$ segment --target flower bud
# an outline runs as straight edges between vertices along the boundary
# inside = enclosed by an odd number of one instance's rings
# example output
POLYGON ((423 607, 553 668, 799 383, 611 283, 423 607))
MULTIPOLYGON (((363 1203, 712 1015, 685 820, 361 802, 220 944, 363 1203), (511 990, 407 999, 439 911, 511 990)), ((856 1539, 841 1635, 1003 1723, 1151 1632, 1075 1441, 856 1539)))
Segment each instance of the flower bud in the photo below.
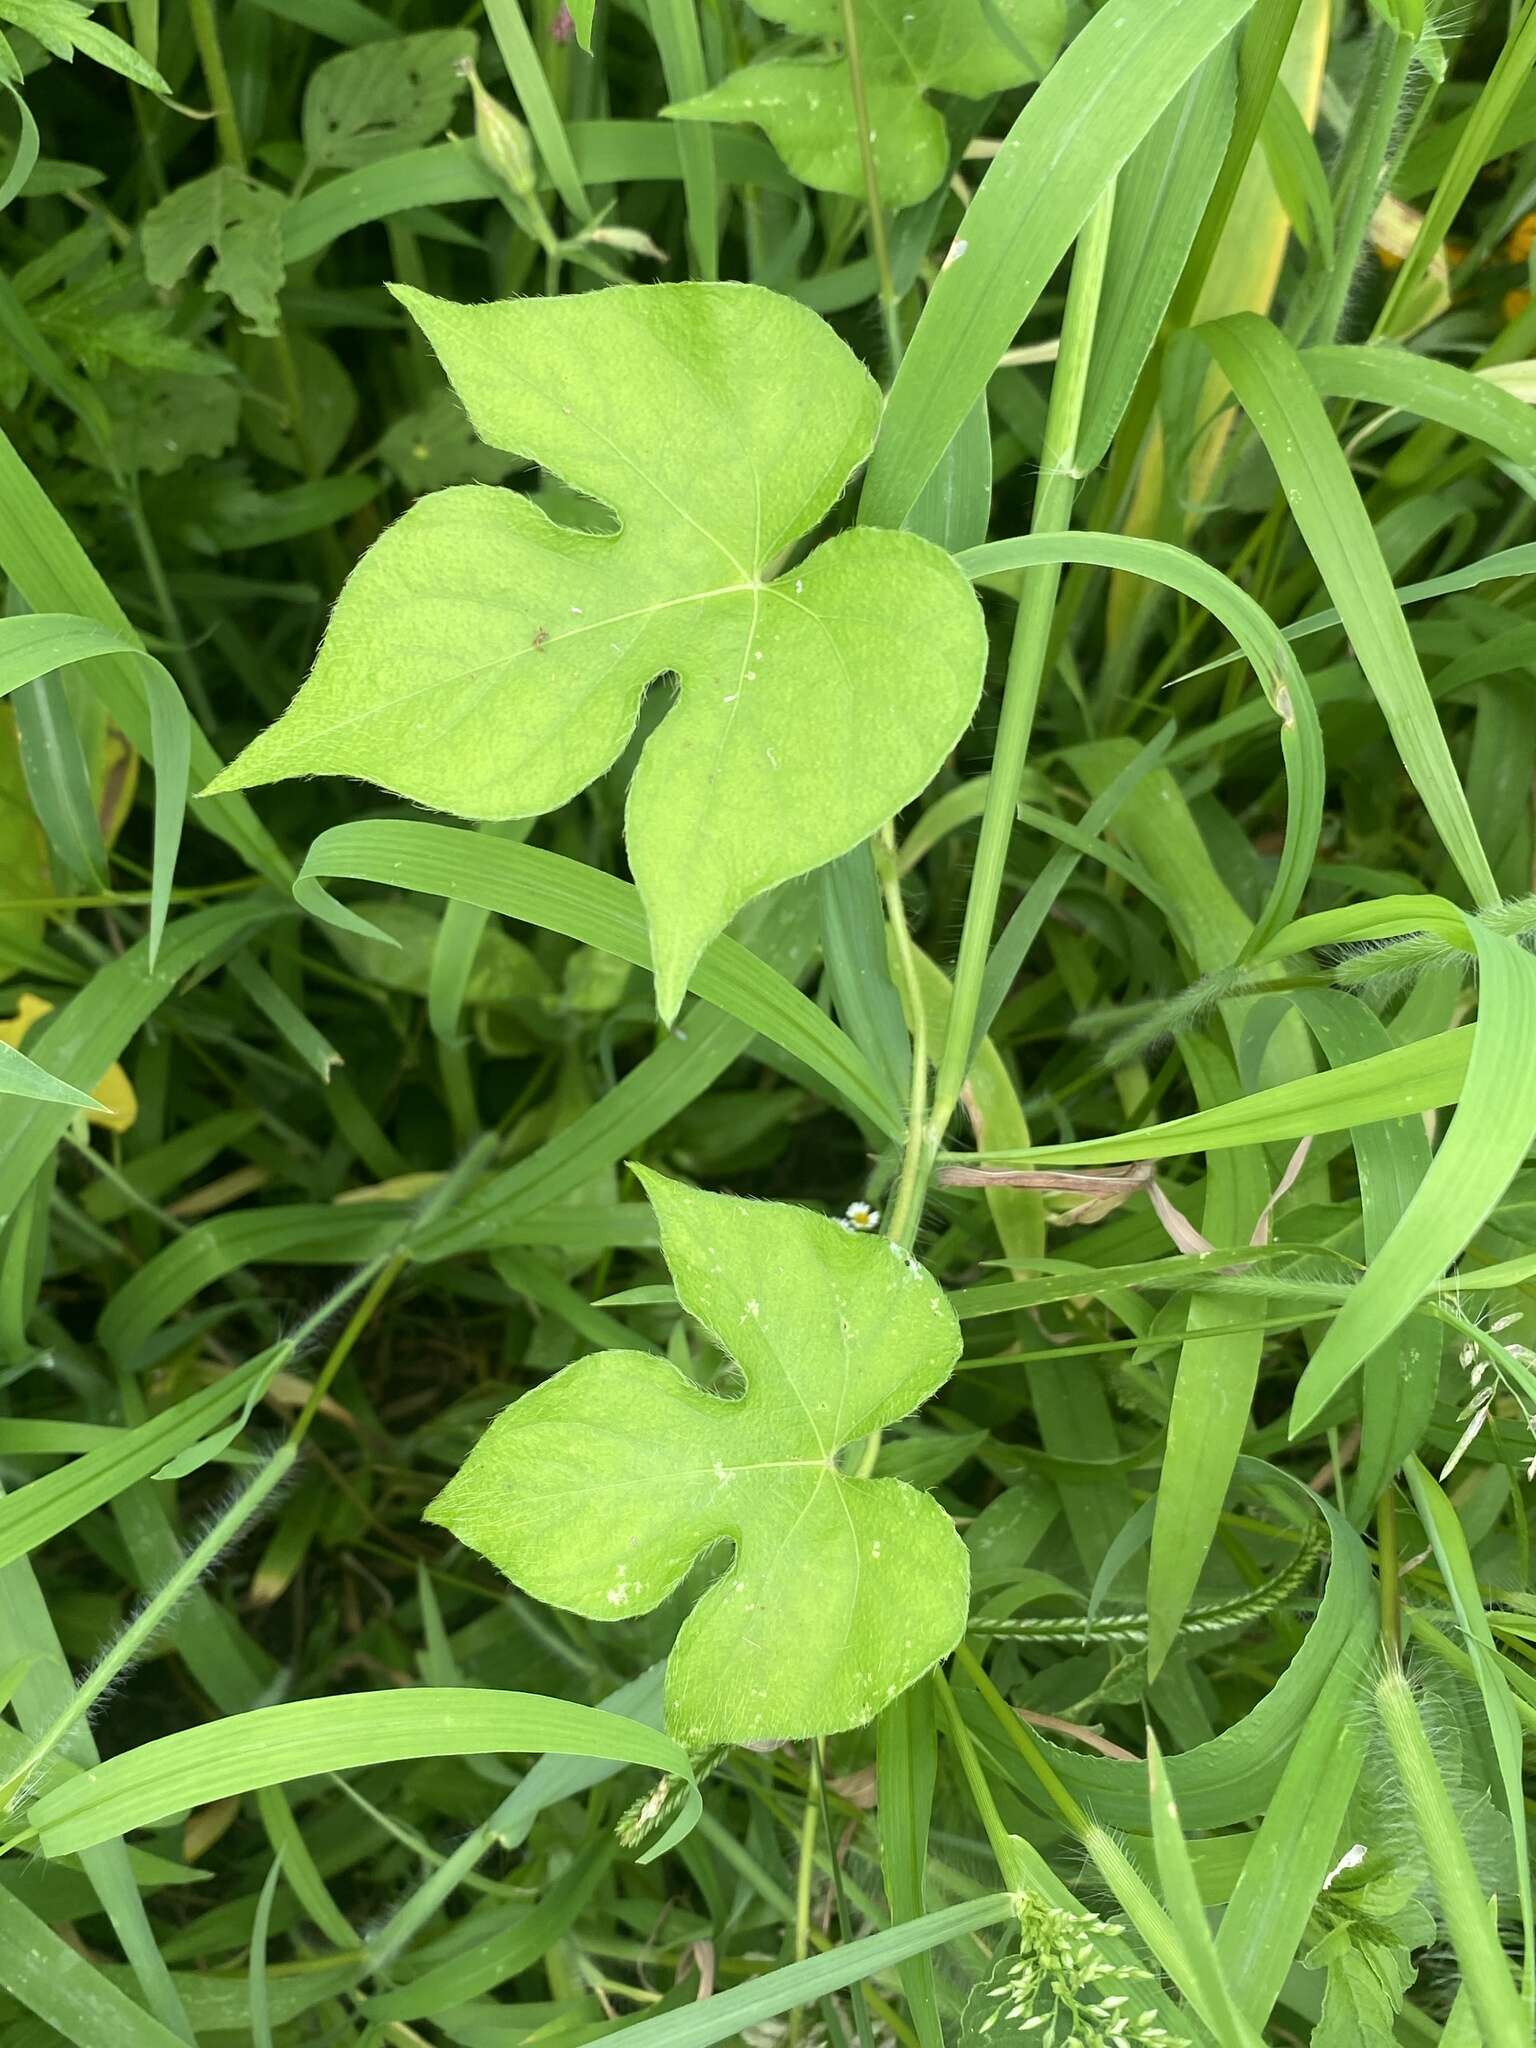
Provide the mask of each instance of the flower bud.
POLYGON ((537 168, 528 131, 522 122, 485 89, 472 59, 465 58, 458 67, 470 84, 474 106, 476 145, 489 168, 503 180, 513 194, 526 199, 537 190, 537 168))

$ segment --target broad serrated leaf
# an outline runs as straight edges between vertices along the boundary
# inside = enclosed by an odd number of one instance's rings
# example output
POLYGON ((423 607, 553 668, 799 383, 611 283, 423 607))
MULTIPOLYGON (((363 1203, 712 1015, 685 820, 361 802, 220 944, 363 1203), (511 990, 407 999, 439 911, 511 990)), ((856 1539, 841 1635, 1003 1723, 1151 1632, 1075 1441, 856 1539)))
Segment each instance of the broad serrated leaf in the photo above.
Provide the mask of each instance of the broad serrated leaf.
POLYGON ((736 1362, 746 1386, 737 1399, 706 1391, 660 1358, 637 1352, 603 1352, 576 1362, 504 1411, 427 1514, 483 1554, 536 1598, 602 1620, 651 1612, 717 1542, 731 1542, 735 1558, 684 1620, 667 1665, 667 1727, 689 1748, 836 1732, 865 1722, 953 1648, 966 1623, 969 1577, 966 1549, 938 1503, 901 1482, 846 1477, 837 1454, 914 1409, 948 1379, 961 1346, 957 1320, 934 1280, 889 1240, 858 1235, 806 1210, 706 1194, 642 1170, 680 1301, 736 1362))
MULTIPOLYGON (((927 95, 937 91, 978 98, 1039 78, 1053 59, 1063 37, 1063 0, 854 0, 872 149, 883 201, 898 208, 919 203, 942 181, 948 164, 949 145, 943 117, 927 95)), ((795 176, 820 189, 864 196, 862 157, 853 124, 850 70, 844 55, 773 56, 732 74, 711 90, 665 109, 672 119, 752 122, 763 129, 795 176)), ((843 42, 842 0, 753 0, 758 13, 798 33, 843 42)))
POLYGON ((69 62, 78 52, 148 90, 167 95, 171 89, 158 71, 130 44, 91 18, 91 8, 77 0, 5 0, 0 19, 31 34, 50 54, 69 62))
POLYGON ((215 259, 207 275, 208 288, 225 294, 258 334, 277 332, 278 300, 284 273, 281 221, 288 202, 281 193, 226 165, 176 189, 144 218, 141 234, 145 271, 151 285, 170 290, 188 274, 201 252, 210 251, 215 259))
POLYGON ((193 457, 216 458, 232 447, 239 430, 240 392, 232 377, 151 373, 109 381, 102 390, 110 428, 108 451, 101 451, 86 428, 77 429, 74 448, 79 458, 105 467, 109 458, 123 471, 169 475, 193 457))
POLYGON ((472 30, 448 28, 372 42, 332 57, 314 70, 305 93, 302 118, 303 147, 312 168, 353 169, 440 140, 467 80, 459 65, 474 58, 478 41, 472 30))
POLYGON ((971 587, 941 550, 911 534, 852 529, 776 575, 789 549, 825 514, 868 449, 880 409, 876 386, 828 327, 805 308, 752 285, 625 286, 570 298, 463 307, 397 288, 433 343, 483 441, 528 456, 620 515, 616 535, 572 530, 511 491, 464 485, 420 501, 372 547, 342 593, 311 676, 290 708, 209 787, 226 790, 313 772, 352 774, 439 809, 482 819, 537 814, 560 806, 610 766, 630 735, 647 685, 666 670, 679 676, 678 700, 648 742, 629 789, 628 858, 651 921, 659 1009, 671 1018, 702 949, 742 906, 770 887, 848 851, 925 787, 969 721, 982 685, 985 633, 971 587))
POLYGON ((1382 2048, 1394 2040, 1394 2022, 1416 1973, 1411 1952, 1435 1940, 1435 1919, 1416 1896, 1413 1879, 1374 1856, 1336 1870, 1317 1902, 1310 1927, 1313 1942, 1301 1958, 1308 1967, 1327 1971, 1321 2019, 1313 2038, 1316 2048, 1382 2048))

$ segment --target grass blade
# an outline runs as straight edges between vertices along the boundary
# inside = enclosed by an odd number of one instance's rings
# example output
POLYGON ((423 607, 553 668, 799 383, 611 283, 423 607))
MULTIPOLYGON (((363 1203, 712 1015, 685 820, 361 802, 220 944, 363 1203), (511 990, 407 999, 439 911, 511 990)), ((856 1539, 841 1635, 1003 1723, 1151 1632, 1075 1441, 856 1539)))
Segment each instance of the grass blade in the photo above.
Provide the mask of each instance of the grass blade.
MULTIPOLYGON (((1523 1161, 1536 1132, 1536 1067, 1517 1050, 1536 1041, 1536 960, 1512 941, 1474 924, 1480 980, 1479 1023, 1455 1119, 1404 1214, 1313 1355, 1297 1387, 1290 1420, 1293 1435, 1313 1422, 1368 1356, 1395 1332, 1473 1239, 1523 1161)), ((1389 1054, 1334 1071, 1327 1078, 1346 1082, 1364 1066, 1397 1057, 1389 1054)))
MULTIPOLYGON (((611 1713, 537 1695, 472 1688, 421 1689, 303 1701, 262 1708, 162 1738, 113 1757, 86 1776, 72 1778, 42 1794, 25 1812, 26 1828, 46 1857, 66 1856, 200 1804, 327 1771, 349 1770, 419 1758, 526 1749, 639 1763, 694 1784, 687 1753, 660 1732, 611 1713)), ((658 1850, 687 1831, 700 1807, 695 1787, 682 1820, 658 1850)))
POLYGON ((1198 331, 1231 384, 1275 465, 1297 524, 1335 603, 1401 758, 1460 875, 1480 908, 1500 899, 1375 534, 1319 400, 1296 355, 1276 330, 1254 315, 1240 314, 1204 326, 1198 331))
POLYGON ((1247 13, 1252 0, 1185 0, 1173 15, 1157 0, 1128 0, 1126 5, 1090 18, 1027 103, 960 223, 950 254, 924 309, 893 386, 861 498, 860 517, 865 524, 899 527, 1059 263, 1122 165, 1197 68, 1247 13))

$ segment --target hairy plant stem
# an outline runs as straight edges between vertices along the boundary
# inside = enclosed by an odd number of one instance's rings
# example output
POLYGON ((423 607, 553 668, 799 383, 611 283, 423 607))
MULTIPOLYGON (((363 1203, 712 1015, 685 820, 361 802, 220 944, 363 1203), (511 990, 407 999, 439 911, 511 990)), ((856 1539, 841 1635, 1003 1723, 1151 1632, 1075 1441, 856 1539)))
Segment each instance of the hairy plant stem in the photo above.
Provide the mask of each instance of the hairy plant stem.
POLYGON ((38 1738, 0 1790, 0 1812, 7 1808, 73 1729, 128 1666, 143 1652, 167 1617, 261 1509, 270 1494, 294 1466, 296 1452, 293 1443, 282 1446, 246 1488, 223 1511, 85 1677, 47 1730, 38 1738))
POLYGON ((1386 185, 1393 154, 1393 135, 1414 55, 1415 39, 1378 22, 1365 77, 1340 152, 1335 177, 1338 211, 1333 261, 1315 267, 1302 291, 1288 327, 1297 345, 1335 340, 1380 193, 1386 185))
POLYGON ((193 36, 214 116, 221 156, 228 165, 243 173, 246 168, 246 158, 228 74, 224 60, 213 0, 187 0, 193 36))
POLYGON ((878 280, 878 294, 887 349, 889 373, 893 378, 901 360, 903 346, 886 221, 874 157, 854 0, 841 0, 843 42, 848 60, 856 130, 869 220, 868 234, 878 280))
POLYGON ((1402 1634, 1398 1531, 1395 1493, 1390 1483, 1377 1503, 1376 1516, 1377 1540, 1377 1568, 1380 1601, 1381 1633, 1384 1649, 1390 1658, 1396 1659, 1400 1651, 1402 1634))
POLYGON ((1486 2048, 1515 2048, 1531 2039, 1527 2018, 1495 1925, 1487 1913, 1482 1888, 1408 1681, 1394 1663, 1377 1683, 1376 1702, 1425 1852, 1432 1878, 1486 2048))
MULTIPOLYGON (((1468 138, 1464 134, 1443 173, 1424 214, 1413 245, 1397 272, 1368 339, 1398 336, 1402 314, 1430 266, 1462 200, 1470 189, 1477 166, 1464 155, 1468 138)), ((1506 113, 1536 65, 1536 4, 1531 0, 1522 0, 1518 10, 1511 8, 1509 36, 1487 79, 1484 91, 1487 104, 1506 113)))
MULTIPOLYGON (((918 1200, 959 1101, 969 1068, 983 979, 997 913, 1020 788, 1042 684, 1061 569, 1058 565, 1044 565, 1024 571, 978 846, 966 904, 945 1041, 917 1172, 918 1200)), ((1113 206, 1112 185, 1098 202, 1082 233, 1073 265, 1062 326, 1061 345, 1050 394, 1040 475, 1031 522, 1032 535, 1058 533, 1067 530, 1078 485, 1076 451, 1105 268, 1113 206)))

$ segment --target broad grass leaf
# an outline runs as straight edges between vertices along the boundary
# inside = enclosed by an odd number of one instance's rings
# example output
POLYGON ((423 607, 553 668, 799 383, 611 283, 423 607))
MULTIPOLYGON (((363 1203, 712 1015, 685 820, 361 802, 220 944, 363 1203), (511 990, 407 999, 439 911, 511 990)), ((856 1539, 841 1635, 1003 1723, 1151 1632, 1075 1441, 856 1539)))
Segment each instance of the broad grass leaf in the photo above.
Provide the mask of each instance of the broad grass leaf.
MULTIPOLYGON (((873 156, 883 201, 896 209, 915 205, 936 189, 949 165, 949 142, 942 114, 928 96, 932 91, 981 98, 1041 77, 1061 44, 1065 12, 1062 0, 854 0, 873 156)), ((763 129, 795 176, 821 190, 864 196, 861 152, 853 123, 850 69, 844 54, 776 57, 737 70, 714 88, 665 109, 671 119, 751 122, 763 129)), ((795 32, 842 45, 842 0, 758 0, 755 11, 795 32)))
POLYGON ((617 1714, 546 1696, 477 1687, 420 1687, 402 1691, 334 1696, 282 1703, 184 1730, 120 1752, 94 1770, 66 1777, 44 1792, 24 1814, 46 1857, 69 1855, 201 1803, 323 1773, 424 1758, 519 1750, 635 1762, 685 1779, 689 1796, 684 1815, 659 1846, 669 1846, 692 1826, 700 1806, 687 1755, 662 1733, 617 1714))
POLYGON ((95 1100, 70 1084, 56 1079, 18 1050, 0 1039, 0 1094, 20 1097, 89 1111, 97 1107, 95 1100))
POLYGON ((472 30, 448 28, 404 36, 342 52, 319 66, 311 75, 303 101, 302 137, 312 168, 353 169, 437 141, 448 126, 456 102, 467 81, 456 65, 475 56, 477 40, 472 30))
POLYGON ((938 1503, 900 1482, 845 1477, 836 1454, 909 1412, 947 1380, 960 1350, 959 1326, 935 1282, 888 1240, 857 1235, 808 1211, 705 1194, 643 1171, 681 1302, 739 1364, 746 1390, 737 1400, 704 1391, 663 1360, 636 1351, 593 1354, 523 1396, 499 1417, 427 1515, 481 1552, 536 1598, 603 1621, 650 1612, 675 1590, 701 1554, 728 1539, 736 1556, 684 1621, 667 1664, 667 1729, 689 1748, 836 1732, 865 1722, 953 1648, 967 1617, 969 1570, 964 1546, 938 1503))
POLYGON ((1215 49, 1174 98, 1117 177, 1105 276, 1075 453, 1077 465, 1086 472, 1104 461, 1165 315, 1209 199, 1231 130, 1235 97, 1235 63, 1230 43, 1215 49))
POLYGON ((522 495, 467 485, 419 502, 369 552, 343 591, 312 675, 287 713, 209 787, 218 791, 315 771, 357 775, 434 807, 481 819, 536 814, 562 805, 610 765, 629 737, 648 683, 668 669, 680 677, 679 700, 649 740, 629 790, 628 857, 651 922, 659 1009, 670 1020, 701 951, 742 906, 771 886, 848 851, 923 789, 971 718, 986 657, 981 613, 965 579, 940 550, 912 534, 843 532, 779 575, 784 555, 824 515, 872 441, 880 402, 872 380, 815 314, 754 286, 620 287, 570 298, 460 307, 402 288, 486 442, 525 454, 620 514, 618 534, 594 534, 555 524, 522 495))

